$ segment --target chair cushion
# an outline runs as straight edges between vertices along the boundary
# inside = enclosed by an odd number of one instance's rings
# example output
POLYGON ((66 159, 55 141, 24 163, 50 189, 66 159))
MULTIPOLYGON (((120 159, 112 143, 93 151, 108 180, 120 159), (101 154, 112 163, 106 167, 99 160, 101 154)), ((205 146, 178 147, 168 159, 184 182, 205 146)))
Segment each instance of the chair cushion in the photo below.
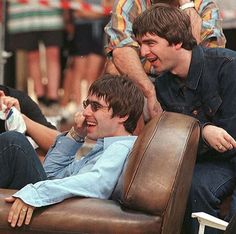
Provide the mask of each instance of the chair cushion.
POLYGON ((11 195, 16 191, 4 189, 0 189, 0 234, 7 234, 15 233, 24 234, 37 234, 41 233, 48 234, 73 234, 98 233, 102 234, 115 233, 123 234, 132 233, 160 233, 162 221, 162 219, 158 217, 126 209, 122 209, 118 203, 114 201, 90 198, 73 198, 67 199, 60 203, 51 206, 35 209, 30 225, 25 225, 20 228, 13 228, 7 223, 7 218, 11 204, 4 201, 4 198, 11 195))
POLYGON ((195 161, 199 136, 199 125, 197 120, 188 116, 176 113, 164 112, 160 119, 156 118, 152 119, 146 126, 138 138, 130 155, 126 163, 124 171, 119 180, 113 195, 113 199, 117 200, 126 207, 137 210, 156 215, 161 215, 165 212, 167 207, 172 205, 177 192, 182 196, 184 206, 189 189, 195 161))

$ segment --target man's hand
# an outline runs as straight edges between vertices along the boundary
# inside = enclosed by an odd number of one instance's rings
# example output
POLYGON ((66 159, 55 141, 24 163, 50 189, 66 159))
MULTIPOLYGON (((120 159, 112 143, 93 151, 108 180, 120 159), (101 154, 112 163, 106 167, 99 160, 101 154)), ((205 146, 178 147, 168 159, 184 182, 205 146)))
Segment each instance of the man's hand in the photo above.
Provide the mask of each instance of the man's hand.
POLYGON ((30 223, 32 216, 33 212, 35 208, 23 202, 21 199, 12 197, 9 197, 5 198, 5 200, 6 202, 13 203, 8 216, 8 221, 11 225, 11 227, 15 227, 17 225, 18 227, 22 226, 23 223, 27 225, 30 223))
POLYGON ((160 117, 163 111, 163 110, 159 102, 157 101, 156 96, 151 96, 146 99, 145 98, 144 113, 144 118, 145 122, 149 121, 152 118, 156 116, 159 116, 160 117))
POLYGON ((85 118, 82 111, 78 112, 77 112, 74 117, 74 130, 77 132, 79 136, 84 137, 87 135, 86 127, 87 125, 85 119, 85 118))
POLYGON ((231 135, 230 135, 222 128, 211 125, 207 125, 203 128, 203 132, 202 133, 204 138, 212 148, 213 148, 219 152, 223 153, 223 152, 236 148, 236 142, 231 135))
POLYGON ((15 98, 9 96, 5 96, 4 92, 0 90, 0 110, 2 110, 2 106, 3 104, 7 107, 6 111, 7 111, 13 106, 20 111, 20 106, 19 101, 15 98))

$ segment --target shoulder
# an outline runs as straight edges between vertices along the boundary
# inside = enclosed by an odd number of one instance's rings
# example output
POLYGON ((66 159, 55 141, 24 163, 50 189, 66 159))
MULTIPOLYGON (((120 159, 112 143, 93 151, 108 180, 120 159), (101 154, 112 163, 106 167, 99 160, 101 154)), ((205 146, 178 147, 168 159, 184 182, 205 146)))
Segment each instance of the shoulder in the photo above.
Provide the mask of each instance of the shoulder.
POLYGON ((137 138, 137 136, 120 136, 116 137, 110 137, 104 138, 104 149, 117 148, 122 148, 124 147, 129 149, 133 147, 133 145, 137 138))
POLYGON ((202 48, 204 56, 205 59, 214 60, 215 62, 217 61, 221 61, 225 63, 231 62, 235 63, 236 61, 236 51, 230 50, 231 49, 221 48, 202 48))

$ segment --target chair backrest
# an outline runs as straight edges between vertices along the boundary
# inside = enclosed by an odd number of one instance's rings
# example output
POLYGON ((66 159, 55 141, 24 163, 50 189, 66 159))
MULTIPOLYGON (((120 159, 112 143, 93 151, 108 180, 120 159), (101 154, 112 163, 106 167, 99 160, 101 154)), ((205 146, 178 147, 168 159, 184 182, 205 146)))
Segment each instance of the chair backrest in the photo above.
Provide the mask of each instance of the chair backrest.
POLYGON ((178 233, 176 230, 180 229, 182 224, 195 161, 196 157, 199 138, 199 124, 197 120, 188 116, 176 113, 168 112, 164 112, 160 119, 155 118, 148 123, 140 134, 128 159, 122 175, 119 180, 114 193, 114 198, 119 200, 124 207, 162 217, 162 232, 167 234, 178 233))

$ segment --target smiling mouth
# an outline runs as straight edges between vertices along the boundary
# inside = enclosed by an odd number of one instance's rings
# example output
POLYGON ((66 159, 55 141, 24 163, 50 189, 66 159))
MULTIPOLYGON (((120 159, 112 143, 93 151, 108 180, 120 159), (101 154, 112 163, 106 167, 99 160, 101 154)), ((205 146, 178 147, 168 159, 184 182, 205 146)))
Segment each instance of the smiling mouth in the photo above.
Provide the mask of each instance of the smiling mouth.
POLYGON ((87 127, 92 127, 98 125, 94 122, 88 121, 86 123, 87 127))
POLYGON ((151 63, 153 63, 157 61, 159 59, 157 58, 148 58, 148 61, 151 63))

